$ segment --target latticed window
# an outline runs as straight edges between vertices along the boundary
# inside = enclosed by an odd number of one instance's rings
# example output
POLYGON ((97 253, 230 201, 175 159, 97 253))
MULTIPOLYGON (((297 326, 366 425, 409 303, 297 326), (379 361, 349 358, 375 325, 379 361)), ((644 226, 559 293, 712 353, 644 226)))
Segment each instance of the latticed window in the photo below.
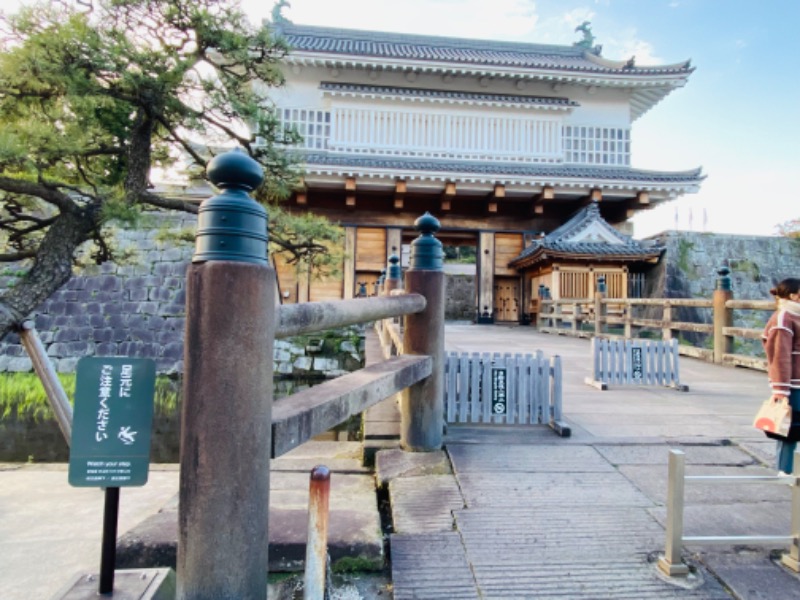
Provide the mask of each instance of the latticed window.
POLYGON ((619 128, 568 125, 563 127, 563 141, 565 161, 571 163, 630 166, 630 134, 628 129, 619 128))
POLYGON ((283 108, 278 111, 280 120, 284 131, 293 130, 303 138, 300 147, 310 149, 327 149, 327 141, 330 136, 330 112, 322 110, 298 108, 283 108))

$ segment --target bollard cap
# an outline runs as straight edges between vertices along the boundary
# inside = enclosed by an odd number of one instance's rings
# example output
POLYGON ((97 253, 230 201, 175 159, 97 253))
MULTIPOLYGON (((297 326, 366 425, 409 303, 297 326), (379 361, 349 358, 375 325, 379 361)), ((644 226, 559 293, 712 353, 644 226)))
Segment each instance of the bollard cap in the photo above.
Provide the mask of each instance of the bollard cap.
POLYGON ((415 228, 420 232, 420 236, 411 243, 410 270, 421 270, 442 271, 444 254, 442 243, 433 235, 441 229, 440 221, 427 212, 415 221, 415 228))
POLYGON ((193 263, 220 260, 267 265, 268 238, 267 233, 268 220, 266 210, 247 194, 260 185, 264 177, 262 167, 240 148, 214 157, 209 163, 207 173, 211 182, 223 190, 220 194, 204 201, 199 208, 195 252, 192 259, 193 263))
POLYGON ((388 258, 389 266, 387 276, 388 280, 397 280, 401 279, 402 274, 400 264, 400 259, 397 254, 393 254, 388 258))
POLYGON ((731 273, 730 269, 726 266, 721 266, 717 271, 718 277, 716 281, 716 289, 723 291, 731 291, 732 289, 731 279, 728 275, 731 273))

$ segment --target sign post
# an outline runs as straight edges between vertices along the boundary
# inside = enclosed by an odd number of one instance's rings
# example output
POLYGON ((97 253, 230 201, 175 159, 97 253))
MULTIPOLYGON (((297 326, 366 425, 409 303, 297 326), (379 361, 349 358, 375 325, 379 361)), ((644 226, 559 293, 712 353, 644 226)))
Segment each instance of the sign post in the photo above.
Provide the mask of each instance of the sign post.
POLYGON ((119 487, 144 486, 148 477, 155 380, 155 364, 153 360, 119 357, 84 357, 78 361, 69 467, 69 484, 76 487, 104 487, 106 491, 105 499, 99 593, 106 595, 113 593, 119 499, 119 487))

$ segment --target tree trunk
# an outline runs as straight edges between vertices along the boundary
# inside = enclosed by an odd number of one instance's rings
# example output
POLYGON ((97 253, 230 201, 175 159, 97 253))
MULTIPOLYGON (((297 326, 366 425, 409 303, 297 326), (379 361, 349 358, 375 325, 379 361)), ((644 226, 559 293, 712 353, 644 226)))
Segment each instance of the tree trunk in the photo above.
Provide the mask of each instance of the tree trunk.
POLYGON ((39 248, 33 267, 17 284, 0 296, 0 341, 43 302, 65 284, 71 278, 74 256, 79 246, 91 238, 96 225, 92 216, 87 211, 63 212, 48 230, 39 248))

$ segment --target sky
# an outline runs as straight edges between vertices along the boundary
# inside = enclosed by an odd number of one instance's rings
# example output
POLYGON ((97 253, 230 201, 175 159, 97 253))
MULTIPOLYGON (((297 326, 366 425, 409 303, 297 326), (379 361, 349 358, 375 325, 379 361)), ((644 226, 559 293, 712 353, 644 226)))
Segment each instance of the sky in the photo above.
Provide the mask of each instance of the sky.
MULTIPOLYGON (((635 56, 637 65, 675 63, 690 59, 696 68, 686 86, 674 91, 632 125, 632 167, 670 171, 701 167, 706 177, 698 194, 689 194, 641 214, 633 220, 636 238, 672 229, 755 235, 776 235, 776 225, 800 217, 798 197, 800 165, 800 0, 290 0, 291 5, 282 11, 288 19, 298 24, 536 43, 571 44, 582 37, 574 28, 587 19, 605 58, 626 59, 635 56)), ((242 0, 243 7, 255 22, 270 15, 272 2, 261 0, 242 0)))

